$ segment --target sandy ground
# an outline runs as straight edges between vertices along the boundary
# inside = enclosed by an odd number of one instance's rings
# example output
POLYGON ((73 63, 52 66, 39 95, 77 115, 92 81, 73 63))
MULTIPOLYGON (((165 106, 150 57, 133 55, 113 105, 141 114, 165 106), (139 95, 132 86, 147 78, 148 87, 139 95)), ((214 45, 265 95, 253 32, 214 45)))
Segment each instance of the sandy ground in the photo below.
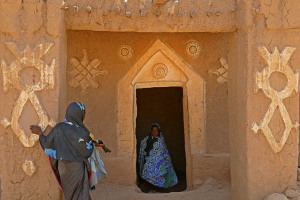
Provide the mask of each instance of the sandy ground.
POLYGON ((135 187, 117 185, 113 184, 100 184, 96 190, 92 192, 92 196, 93 200, 103 200, 101 199, 110 200, 230 200, 230 183, 219 182, 212 180, 208 180, 201 185, 194 189, 193 190, 176 193, 143 193, 139 191, 139 188, 135 187))

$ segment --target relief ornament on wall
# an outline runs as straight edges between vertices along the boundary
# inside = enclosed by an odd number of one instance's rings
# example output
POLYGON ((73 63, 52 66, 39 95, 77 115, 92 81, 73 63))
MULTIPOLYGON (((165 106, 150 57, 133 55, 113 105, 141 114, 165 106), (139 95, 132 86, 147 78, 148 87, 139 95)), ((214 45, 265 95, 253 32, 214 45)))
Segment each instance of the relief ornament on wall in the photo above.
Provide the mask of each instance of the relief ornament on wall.
POLYGON ((266 61, 267 65, 261 72, 256 72, 256 92, 261 89, 265 95, 272 101, 263 119, 260 124, 255 123, 252 125, 252 129, 256 134, 260 130, 262 131, 274 152, 277 153, 281 151, 286 143, 292 128, 298 129, 299 124, 298 122, 292 123, 289 113, 283 101, 285 99, 291 96, 294 91, 298 93, 298 87, 299 73, 294 73, 293 69, 289 66, 288 62, 291 56, 296 49, 292 47, 286 47, 280 54, 276 46, 273 53, 271 53, 264 47, 259 47, 258 50, 261 57, 266 61), (277 142, 273 135, 269 124, 273 116, 276 109, 280 110, 279 111, 285 126, 285 128, 279 141, 277 142), (274 89, 270 84, 269 79, 272 73, 276 72, 281 73, 286 76, 287 80, 287 84, 284 89, 279 91, 274 89))
POLYGON ((191 40, 187 42, 186 47, 186 53, 191 57, 195 59, 195 58, 199 57, 201 50, 201 48, 199 44, 196 40, 191 40))
POLYGON ((86 49, 83 49, 83 57, 81 61, 80 62, 77 58, 73 57, 70 59, 70 62, 73 67, 73 69, 67 72, 71 76, 71 80, 69 81, 69 85, 74 88, 81 86, 83 95, 87 93, 87 89, 90 85, 93 88, 97 88, 99 87, 99 83, 97 82, 96 78, 99 74, 104 75, 108 74, 108 70, 104 70, 100 71, 97 69, 101 62, 100 60, 96 59, 95 59, 91 61, 89 59, 88 54, 86 49))
POLYGON ((222 57, 220 59, 221 67, 219 69, 215 70, 209 70, 208 74, 209 73, 211 75, 216 75, 217 77, 217 83, 220 84, 227 82, 228 78, 227 80, 228 72, 228 64, 226 59, 222 57))
POLYGON ((152 72, 154 77, 158 79, 162 79, 162 78, 166 77, 166 76, 168 73, 168 69, 166 65, 162 63, 157 63, 159 64, 156 64, 153 68, 152 72))
POLYGON ((19 119, 23 111, 25 104, 29 101, 33 106, 38 116, 39 120, 39 125, 44 132, 48 125, 55 126, 55 121, 51 119, 50 121, 46 112, 42 107, 38 97, 37 98, 36 92, 49 89, 54 89, 54 76, 55 58, 52 59, 50 66, 47 65, 42 59, 42 58, 49 50, 53 45, 53 43, 44 43, 36 45, 33 49, 27 45, 23 52, 19 52, 16 43, 10 43, 6 43, 6 47, 13 53, 16 58, 9 66, 4 59, 0 59, 0 65, 3 71, 3 76, 4 92, 6 92, 12 87, 21 92, 20 93, 19 97, 14 104, 11 121, 6 118, 2 119, 1 123, 5 128, 11 126, 13 131, 25 147, 32 147, 39 138, 37 135, 31 134, 26 134, 24 130, 19 123, 19 119), (33 85, 28 85, 23 82, 20 77, 20 72, 27 67, 33 67, 40 72, 40 81, 33 85))
POLYGON ((131 47, 128 45, 121 45, 121 46, 118 51, 118 54, 121 59, 125 61, 127 61, 131 59, 133 55, 133 51, 132 47, 131 47))

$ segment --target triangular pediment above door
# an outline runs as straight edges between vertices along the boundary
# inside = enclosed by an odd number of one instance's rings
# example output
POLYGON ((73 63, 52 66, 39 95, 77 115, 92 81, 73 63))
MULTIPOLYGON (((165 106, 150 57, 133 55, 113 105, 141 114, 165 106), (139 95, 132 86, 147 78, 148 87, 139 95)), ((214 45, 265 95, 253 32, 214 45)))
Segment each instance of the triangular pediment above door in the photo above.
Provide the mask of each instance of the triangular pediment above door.
POLYGON ((180 82, 184 83, 188 82, 191 77, 200 77, 178 54, 171 48, 158 39, 146 52, 134 65, 121 81, 121 82, 125 80, 130 80, 131 84, 134 85, 138 83, 153 82, 180 82))

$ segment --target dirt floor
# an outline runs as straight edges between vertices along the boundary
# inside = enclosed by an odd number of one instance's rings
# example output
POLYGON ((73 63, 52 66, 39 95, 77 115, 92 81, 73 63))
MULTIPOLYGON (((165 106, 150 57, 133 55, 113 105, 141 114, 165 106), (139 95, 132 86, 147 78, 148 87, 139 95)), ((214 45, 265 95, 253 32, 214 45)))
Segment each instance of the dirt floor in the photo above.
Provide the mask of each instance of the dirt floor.
POLYGON ((95 200, 99 199, 114 200, 170 200, 168 199, 177 200, 196 200, 194 199, 201 200, 230 200, 230 184, 209 179, 201 185, 194 189, 189 191, 169 193, 143 193, 136 187, 123 186, 112 184, 100 184, 96 190, 92 192, 92 198, 95 200))

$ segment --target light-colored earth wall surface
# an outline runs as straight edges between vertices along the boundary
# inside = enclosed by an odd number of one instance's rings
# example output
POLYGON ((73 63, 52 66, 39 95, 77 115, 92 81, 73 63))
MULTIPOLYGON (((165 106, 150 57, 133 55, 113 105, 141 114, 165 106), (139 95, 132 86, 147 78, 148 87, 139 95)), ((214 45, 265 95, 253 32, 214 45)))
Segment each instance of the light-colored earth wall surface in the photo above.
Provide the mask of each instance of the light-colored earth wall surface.
MULTIPOLYGON (((47 157, 40 148, 38 138, 30 133, 29 124, 38 124, 47 132, 58 122, 63 121, 66 107, 71 101, 82 101, 87 107, 86 124, 96 137, 102 140, 113 152, 109 154, 102 154, 108 175, 92 194, 94 199, 157 199, 250 200, 300 198, 297 182, 298 155, 299 107, 300 32, 300 2, 295 0, 89 0, 0 0, 0 182, 0 200, 19 199, 63 199, 51 171, 47 157), (139 138, 148 135, 151 124, 139 117, 140 110, 137 92, 150 88, 175 88, 181 88, 182 93, 181 108, 175 112, 181 115, 181 129, 176 130, 177 118, 167 115, 163 106, 169 98, 161 99, 161 108, 156 114, 163 129, 173 162, 184 170, 187 187, 185 191, 162 194, 143 194, 136 184, 137 176, 136 166, 139 138)), ((150 110, 145 108, 143 117, 150 110)))

